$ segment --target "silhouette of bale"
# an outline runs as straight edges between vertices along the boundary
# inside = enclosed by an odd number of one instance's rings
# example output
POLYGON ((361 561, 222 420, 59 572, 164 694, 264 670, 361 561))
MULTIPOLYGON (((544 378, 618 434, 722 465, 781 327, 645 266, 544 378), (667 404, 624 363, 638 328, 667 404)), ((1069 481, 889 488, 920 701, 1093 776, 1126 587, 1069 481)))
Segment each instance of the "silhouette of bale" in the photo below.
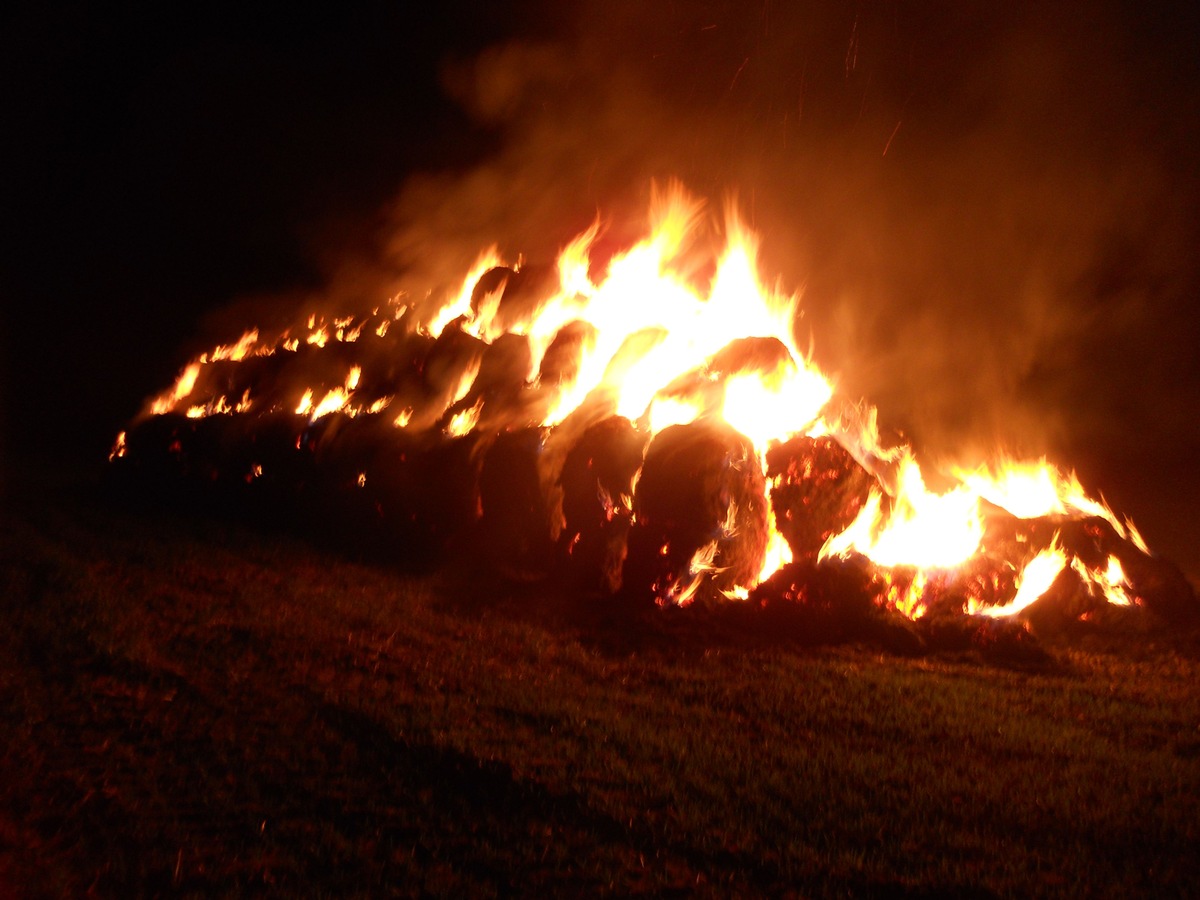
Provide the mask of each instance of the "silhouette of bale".
POLYGON ((830 437, 813 438, 800 436, 773 447, 767 452, 767 476, 772 482, 771 499, 777 529, 784 536, 796 559, 814 559, 829 538, 844 531, 859 513, 875 480, 849 453, 830 437))
POLYGON ((548 573, 553 566, 553 552, 547 503, 540 481, 538 461, 545 435, 545 428, 527 428, 519 431, 503 432, 488 444, 481 446, 482 460, 479 483, 481 514, 479 525, 480 542, 491 565, 508 573, 548 573))
POLYGON ((754 584, 764 561, 768 532, 765 479, 751 441, 722 421, 706 419, 665 429, 650 442, 634 498, 634 523, 630 531, 628 555, 623 572, 623 586, 631 598, 654 598, 661 604, 690 602, 694 597, 715 598, 720 592, 754 584))
POLYGON ((612 593, 619 589, 632 513, 633 480, 640 469, 648 437, 624 417, 612 416, 587 428, 567 454, 559 479, 562 492, 563 527, 557 544, 569 577, 581 587, 612 593))
POLYGON ((195 421, 175 412, 147 418, 132 424, 126 431, 123 455, 113 460, 112 473, 129 483, 130 487, 150 491, 170 489, 189 475, 189 462, 196 441, 195 421))
POLYGON ((918 620, 913 626, 930 651, 941 653, 975 653, 988 662, 1002 666, 1020 668, 1039 668, 1051 663, 1051 658, 1027 623, 1022 618, 991 618, 979 616, 941 616, 931 615, 918 620))
POLYGON ((538 382, 543 388, 558 387, 572 383, 577 378, 584 351, 594 345, 597 335, 597 328, 586 321, 576 320, 566 324, 558 331, 543 355, 539 369, 538 382))
MULTIPOLYGON (((864 557, 856 555, 846 558, 796 560, 780 568, 751 592, 750 601, 761 606, 767 625, 807 643, 828 644, 856 640, 874 640, 884 634, 883 622, 886 616, 881 607, 881 598, 885 586, 874 566, 864 557)), ((909 650, 915 645, 909 636, 907 639, 895 638, 892 642, 909 650)))

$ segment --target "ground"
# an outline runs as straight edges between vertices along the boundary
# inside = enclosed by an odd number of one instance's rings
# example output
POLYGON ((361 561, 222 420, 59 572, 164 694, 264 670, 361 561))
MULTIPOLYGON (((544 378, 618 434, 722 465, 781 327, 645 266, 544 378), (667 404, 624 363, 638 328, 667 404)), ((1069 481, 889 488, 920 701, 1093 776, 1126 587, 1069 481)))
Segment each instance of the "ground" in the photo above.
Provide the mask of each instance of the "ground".
POLYGON ((20 896, 278 895, 843 895, 847 894, 1064 895, 1195 894, 1200 887, 1196 847, 1200 817, 1200 642, 1195 635, 1098 635, 1071 646, 1050 645, 1045 663, 1015 669, 972 654, 906 656, 868 645, 812 647, 798 634, 605 608, 544 584, 501 582, 462 572, 407 573, 383 561, 191 510, 130 504, 88 483, 51 483, 15 490, 0 518, 3 627, 0 638, 0 894, 20 896))

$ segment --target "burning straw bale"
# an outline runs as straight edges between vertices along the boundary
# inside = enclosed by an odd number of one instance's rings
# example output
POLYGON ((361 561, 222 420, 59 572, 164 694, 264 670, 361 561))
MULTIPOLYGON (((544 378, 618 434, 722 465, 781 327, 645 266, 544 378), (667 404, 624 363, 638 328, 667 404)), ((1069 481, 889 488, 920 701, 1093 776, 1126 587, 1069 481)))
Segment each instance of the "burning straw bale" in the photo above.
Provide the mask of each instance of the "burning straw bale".
POLYGON ((561 487, 563 528, 558 543, 569 576, 582 586, 613 594, 621 585, 621 571, 626 555, 628 533, 632 522, 632 500, 636 476, 641 468, 648 437, 624 417, 612 416, 589 427, 567 454, 558 482, 561 487))
POLYGON ((556 267, 547 265, 527 264, 516 270, 503 266, 493 268, 484 273, 477 282, 472 292, 471 303, 472 312, 477 317, 488 317, 498 330, 509 331, 532 320, 538 311, 559 289, 559 281, 556 267), (494 305, 494 311, 489 315, 488 304, 494 305))
MULTIPOLYGON (((1099 517, 1075 518, 1054 515, 1021 520, 1003 513, 989 516, 984 542, 990 554, 1022 566, 1037 553, 1057 543, 1070 558, 1078 559, 1088 569, 1102 571, 1115 559, 1127 582, 1131 599, 1166 624, 1188 626, 1200 623, 1200 600, 1190 582, 1172 561, 1150 554, 1119 533, 1109 521, 1099 517)), ((1104 612, 1104 603, 1070 570, 1065 570, 1044 597, 1038 600, 1030 611, 1031 617, 1040 619, 1043 628, 1051 627, 1056 618, 1065 621, 1085 615, 1093 619, 1104 612), (1059 610, 1055 616, 1048 613, 1053 609, 1059 610)))
POLYGON ((535 398, 527 383, 532 365, 532 349, 528 338, 522 335, 504 334, 485 347, 481 356, 479 370, 469 389, 459 401, 449 406, 439 422, 444 426, 456 416, 474 408, 478 409, 477 427, 483 431, 492 431, 514 425, 524 425, 531 421, 527 411, 535 398))
POLYGON ((147 418, 130 426, 124 440, 124 454, 116 461, 114 471, 135 486, 154 490, 186 478, 192 471, 191 457, 196 443, 196 421, 175 412, 147 418))
POLYGON ((830 437, 813 438, 798 436, 767 451, 767 476, 771 481, 771 500, 777 526, 797 559, 814 559, 830 537, 841 532, 853 522, 865 502, 875 479, 843 447, 830 437))
POLYGON ((597 337, 597 328, 586 322, 578 320, 567 323, 559 330, 544 353, 539 369, 538 382, 543 388, 559 387, 573 383, 577 377, 584 351, 595 344, 597 337))
POLYGON ((410 425, 415 430, 430 426, 440 418, 445 410, 467 389, 477 373, 486 345, 483 341, 464 332, 460 322, 451 322, 437 338, 425 358, 422 366, 424 397, 415 410, 410 425))
POLYGON ((361 405, 368 406, 377 401, 390 399, 393 420, 398 411, 416 406, 424 392, 423 373, 426 360, 436 341, 431 336, 405 329, 407 314, 381 336, 370 332, 362 336, 356 344, 361 354, 362 373, 356 395, 361 405))
POLYGON ((664 429, 650 442, 634 497, 634 519, 623 577, 624 589, 632 595, 654 596, 659 602, 687 603, 696 591, 708 596, 755 583, 764 560, 768 537, 765 480, 752 443, 723 421, 706 419, 664 429))

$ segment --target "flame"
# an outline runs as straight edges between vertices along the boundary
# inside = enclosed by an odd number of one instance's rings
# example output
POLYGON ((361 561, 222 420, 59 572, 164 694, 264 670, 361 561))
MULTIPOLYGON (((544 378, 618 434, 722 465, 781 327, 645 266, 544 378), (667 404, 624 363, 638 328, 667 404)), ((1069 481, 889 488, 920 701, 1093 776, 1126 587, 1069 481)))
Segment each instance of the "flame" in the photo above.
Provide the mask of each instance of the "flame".
POLYGON ((482 402, 478 402, 472 406, 453 415, 443 430, 450 436, 461 436, 470 433, 475 427, 478 422, 482 407, 482 402))
POLYGON ((153 414, 162 415, 173 411, 180 402, 189 397, 193 390, 200 373, 201 367, 204 363, 199 360, 188 365, 181 373, 172 389, 152 402, 151 407, 153 414))
POLYGON ((886 588, 884 598, 887 607, 912 620, 920 619, 927 610, 925 599, 925 590, 930 577, 929 571, 904 566, 896 568, 885 577, 886 588))
POLYGON ((1059 546, 1056 535, 1051 547, 1041 551, 1026 565, 1019 577, 1017 593, 1013 600, 1006 605, 989 607, 975 602, 969 604, 968 611, 973 614, 996 618, 1013 616, 1025 609, 1044 595, 1058 576, 1068 565, 1067 555, 1059 546))
POLYGON ((909 453, 900 461, 897 492, 891 497, 891 506, 884 507, 882 493, 874 488, 857 517, 845 531, 830 538, 821 552, 822 558, 858 552, 885 567, 908 565, 924 569, 950 568, 962 564, 977 552, 983 537, 983 524, 977 495, 963 485, 939 494, 928 490, 918 463, 909 453))
POLYGON ((1077 558, 1072 560, 1071 565, 1090 589, 1101 596, 1107 602, 1113 605, 1126 607, 1133 605, 1135 601, 1131 586, 1119 560, 1115 555, 1110 555, 1103 570, 1090 570, 1077 558))
POLYGON ((489 270, 503 263, 495 246, 489 248, 480 255, 467 274, 456 297, 450 302, 439 309, 428 326, 428 331, 435 337, 440 335, 451 321, 463 316, 472 319, 471 301, 475 286, 483 274, 489 270))
POLYGON ((761 453, 771 441, 782 441, 794 434, 803 433, 817 418, 821 410, 833 396, 832 385, 807 364, 789 369, 770 378, 747 374, 732 377, 726 382, 722 415, 733 427, 747 436, 761 453))
POLYGON ((223 360, 227 359, 237 361, 244 359, 251 351, 258 342, 259 334, 258 330, 252 328, 245 332, 234 345, 219 346, 209 353, 200 358, 200 362, 223 360))
POLYGON ((1105 502, 1088 497, 1075 472, 1064 473, 1044 459, 1034 462, 1003 460, 996 466, 971 469, 955 468, 953 473, 981 497, 1019 518, 1032 518, 1049 515, 1095 516, 1108 521, 1120 536, 1131 541, 1144 552, 1150 552, 1131 522, 1120 520, 1105 502))
POLYGON ((785 538, 778 530, 775 523, 775 516, 771 504, 769 490, 767 494, 769 532, 768 541, 763 564, 758 574, 757 583, 763 582, 781 568, 793 560, 793 553, 785 538))

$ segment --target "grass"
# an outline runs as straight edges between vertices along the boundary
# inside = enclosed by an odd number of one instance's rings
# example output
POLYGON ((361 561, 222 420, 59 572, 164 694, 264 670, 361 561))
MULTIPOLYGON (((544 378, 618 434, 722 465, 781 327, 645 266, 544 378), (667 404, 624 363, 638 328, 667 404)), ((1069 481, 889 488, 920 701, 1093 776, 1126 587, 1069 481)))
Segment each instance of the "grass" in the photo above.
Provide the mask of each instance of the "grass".
POLYGON ((970 654, 910 658, 859 646, 810 648, 788 633, 728 632, 675 615, 639 616, 586 604, 541 585, 500 583, 468 573, 413 575, 223 521, 53 496, 10 503, 0 520, 0 729, 0 896, 284 895, 335 896, 769 895, 1194 896, 1200 891, 1200 657, 1195 636, 1145 635, 1093 645, 1051 647, 1052 663, 1029 672, 1000 668, 970 654))

